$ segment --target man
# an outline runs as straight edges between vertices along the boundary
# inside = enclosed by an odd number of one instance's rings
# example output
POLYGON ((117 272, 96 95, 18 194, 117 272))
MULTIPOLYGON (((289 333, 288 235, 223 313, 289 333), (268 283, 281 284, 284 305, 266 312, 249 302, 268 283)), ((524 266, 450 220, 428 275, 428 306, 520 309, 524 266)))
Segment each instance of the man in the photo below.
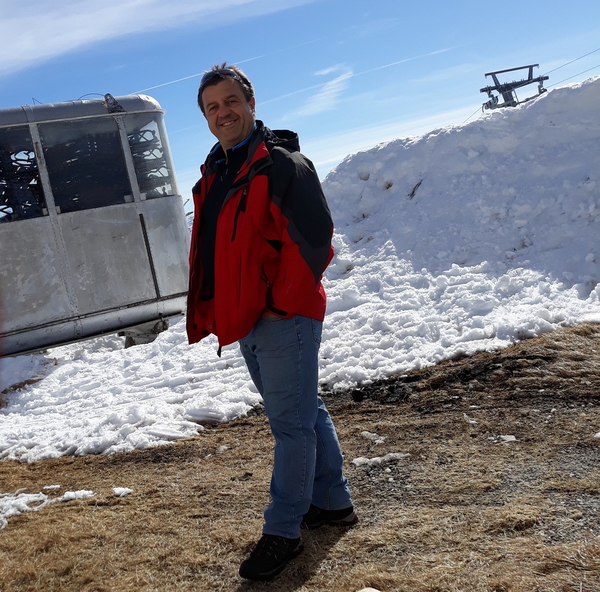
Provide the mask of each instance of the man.
POLYGON ((198 103, 217 142, 201 168, 202 176, 193 189, 195 208, 190 257, 190 279, 187 314, 187 332, 191 344, 212 333, 218 337, 219 347, 238 341, 253 381, 261 395, 275 442, 274 463, 270 490, 272 501, 264 513, 263 535, 249 557, 240 566, 240 576, 250 579, 268 579, 281 571, 289 560, 303 550, 299 527, 316 528, 325 524, 348 526, 358 521, 342 469, 342 452, 329 414, 318 394, 318 351, 326 302, 320 278, 332 257, 331 237, 334 226, 313 164, 299 152, 298 137, 291 131, 272 131, 255 118, 255 99, 252 85, 240 68, 224 64, 204 73, 198 93, 198 103))

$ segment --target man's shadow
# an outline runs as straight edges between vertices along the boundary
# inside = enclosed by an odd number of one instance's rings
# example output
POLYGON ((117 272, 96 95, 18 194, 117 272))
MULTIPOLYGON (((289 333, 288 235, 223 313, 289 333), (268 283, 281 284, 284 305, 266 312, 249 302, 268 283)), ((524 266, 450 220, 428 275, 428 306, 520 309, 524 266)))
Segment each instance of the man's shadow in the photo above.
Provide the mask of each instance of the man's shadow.
POLYGON ((234 592, 247 592, 257 590, 267 590, 281 592, 291 592, 298 589, 311 578, 318 569, 320 565, 329 555, 331 548, 351 529, 336 527, 325 527, 310 531, 302 531, 302 537, 304 549, 300 554, 289 562, 281 573, 268 581, 257 581, 243 580, 234 592))

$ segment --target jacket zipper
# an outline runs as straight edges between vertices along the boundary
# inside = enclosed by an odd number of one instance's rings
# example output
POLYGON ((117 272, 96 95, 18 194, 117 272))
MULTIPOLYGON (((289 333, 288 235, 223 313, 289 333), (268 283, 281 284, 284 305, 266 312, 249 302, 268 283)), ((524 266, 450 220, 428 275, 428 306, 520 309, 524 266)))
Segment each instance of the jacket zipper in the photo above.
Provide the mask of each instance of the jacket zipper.
POLYGON ((271 288, 271 284, 269 279, 265 271, 265 269, 264 262, 261 266, 261 278, 266 284, 269 289, 271 288))

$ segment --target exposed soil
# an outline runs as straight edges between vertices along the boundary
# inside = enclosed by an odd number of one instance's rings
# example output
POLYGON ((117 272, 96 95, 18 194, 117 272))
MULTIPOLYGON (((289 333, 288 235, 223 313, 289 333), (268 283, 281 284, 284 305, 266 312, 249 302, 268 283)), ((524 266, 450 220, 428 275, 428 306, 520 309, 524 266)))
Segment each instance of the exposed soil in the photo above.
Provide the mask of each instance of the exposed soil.
POLYGON ((196 437, 164 447, 108 456, 69 457, 29 464, 0 461, 0 492, 40 493, 44 486, 59 484, 61 489, 45 490, 51 498, 67 491, 94 490, 94 498, 58 503, 8 519, 8 526, 0 532, 0 591, 244 591, 248 590, 354 592, 368 585, 385 592, 596 592, 600 590, 600 436, 600 363, 600 325, 585 324, 520 342, 500 351, 481 353, 347 391, 323 392, 346 456, 346 471, 361 520, 356 527, 346 530, 327 527, 304 534, 305 550, 271 583, 247 583, 238 578, 237 568, 258 537, 267 500, 273 439, 260 409, 233 423, 207 427, 196 437), (127 497, 116 497, 113 486, 133 489, 127 497))

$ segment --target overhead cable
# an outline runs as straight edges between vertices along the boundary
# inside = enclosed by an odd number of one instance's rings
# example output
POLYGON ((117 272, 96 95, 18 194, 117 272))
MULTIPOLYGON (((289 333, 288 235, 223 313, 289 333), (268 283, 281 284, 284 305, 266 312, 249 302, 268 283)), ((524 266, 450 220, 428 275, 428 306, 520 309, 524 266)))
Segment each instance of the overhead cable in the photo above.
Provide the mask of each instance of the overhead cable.
POLYGON ((481 110, 481 107, 477 107, 479 108, 471 115, 465 120, 462 122, 465 123, 481 110))
POLYGON ((575 62, 596 52, 600 51, 600 47, 586 54, 575 59, 560 66, 551 70, 544 75, 546 75, 559 69, 575 62))
POLYGON ((552 87, 567 81, 571 79, 591 71, 595 69, 600 68, 600 64, 589 69, 574 75, 570 77, 548 86, 548 88, 552 87))

